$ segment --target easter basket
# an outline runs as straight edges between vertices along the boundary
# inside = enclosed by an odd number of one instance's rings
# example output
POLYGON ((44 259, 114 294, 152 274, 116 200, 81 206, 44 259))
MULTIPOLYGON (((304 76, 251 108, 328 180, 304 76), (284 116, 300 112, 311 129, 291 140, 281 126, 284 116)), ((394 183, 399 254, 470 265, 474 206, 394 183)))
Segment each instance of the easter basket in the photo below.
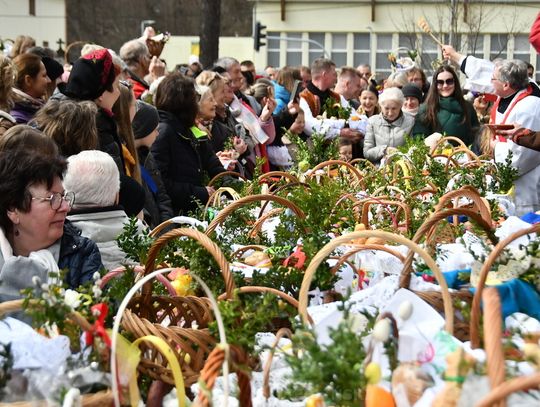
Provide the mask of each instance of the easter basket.
MULTIPOLYGON (((263 194, 259 194, 257 195, 249 195, 232 202, 221 210, 214 218, 207 228, 205 232, 208 235, 215 231, 218 226, 225 221, 228 216, 235 211, 240 208, 251 203, 258 202, 262 202, 263 204, 268 201, 279 204, 289 209, 298 217, 303 219, 305 216, 302 210, 292 202, 287 199, 277 195, 263 194)), ((259 218, 265 214, 259 213, 259 218)))
MULTIPOLYGON (((81 405, 84 407, 98 407, 111 405, 113 400, 112 392, 109 390, 105 390, 94 393, 90 393, 81 395, 81 405)), ((0 318, 9 314, 22 311, 24 302, 23 298, 18 300, 13 300, 0 303, 0 318)), ((67 317, 75 324, 80 327, 82 331, 92 332, 93 326, 80 313, 73 311, 67 317)), ((0 402, 0 406, 11 407, 30 407, 38 405, 47 405, 47 401, 40 401, 34 400, 32 401, 25 401, 6 403, 0 402)))
MULTIPOLYGON (((136 338, 140 338, 149 335, 157 336, 167 342, 174 351, 176 357, 181 366, 186 386, 196 382, 206 359, 217 342, 208 329, 208 325, 213 319, 208 299, 204 297, 190 296, 174 296, 154 295, 152 283, 148 282, 143 286, 141 294, 132 298, 122 320, 122 328, 136 338)), ((165 233, 156 240, 150 249, 145 267, 145 275, 149 274, 155 269, 156 258, 162 248, 171 240, 184 237, 196 240, 199 244, 205 248, 218 264, 225 283, 226 292, 229 297, 233 296, 234 284, 227 260, 217 245, 201 232, 193 229, 180 228, 165 233)), ((168 362, 157 349, 150 344, 143 344, 143 357, 138 367, 139 371, 153 379, 162 381, 169 384, 173 384, 172 372, 168 366, 168 362)))
POLYGON ((445 318, 445 329, 451 334, 453 334, 454 328, 454 318, 452 300, 447 286, 446 281, 432 257, 416 243, 400 235, 384 231, 376 230, 365 230, 352 232, 333 239, 322 248, 313 258, 309 264, 305 273, 300 290, 299 299, 299 313, 302 319, 305 323, 309 322, 307 308, 309 300, 308 295, 311 283, 320 264, 335 250, 339 247, 348 244, 355 239, 375 237, 388 242, 400 244, 407 246, 412 253, 417 253, 423 259, 433 272, 441 287, 440 295, 442 296, 442 300, 445 318))
POLYGON ((523 229, 512 234, 496 244, 492 251, 483 263, 479 276, 475 294, 472 303, 470 325, 470 331, 471 347, 476 348, 480 346, 479 328, 480 326, 481 304, 482 294, 484 290, 489 271, 497 259, 508 245, 520 237, 533 233, 540 233, 540 224, 536 224, 528 228, 523 229))
MULTIPOLYGON (((476 210, 467 208, 450 208, 448 209, 443 209, 433 213, 419 228, 412 239, 412 241, 418 244, 423 238, 427 238, 427 247, 435 247, 437 235, 432 236, 433 231, 438 223, 447 219, 455 215, 465 215, 482 229, 486 234, 488 239, 495 245, 498 241, 491 227, 491 223, 488 223, 476 210)), ((431 305, 431 306, 440 312, 444 309, 442 292, 438 291, 415 291, 415 294, 431 305)), ((400 288, 409 288, 413 267, 414 253, 409 252, 405 260, 399 284, 400 288)), ((467 288, 459 290, 454 290, 449 294, 451 298, 456 299, 470 303, 472 300, 472 295, 467 288)), ((460 339, 468 339, 469 335, 469 325, 462 321, 456 321, 455 336, 460 339)))

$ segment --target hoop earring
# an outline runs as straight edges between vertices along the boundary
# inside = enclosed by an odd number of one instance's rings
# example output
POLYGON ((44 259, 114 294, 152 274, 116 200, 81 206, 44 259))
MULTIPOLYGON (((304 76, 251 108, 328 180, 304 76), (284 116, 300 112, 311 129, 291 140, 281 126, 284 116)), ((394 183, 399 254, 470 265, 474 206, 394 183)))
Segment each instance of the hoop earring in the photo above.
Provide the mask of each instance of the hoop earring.
POLYGON ((14 236, 19 236, 20 234, 20 233, 17 227, 15 227, 14 230, 14 236))

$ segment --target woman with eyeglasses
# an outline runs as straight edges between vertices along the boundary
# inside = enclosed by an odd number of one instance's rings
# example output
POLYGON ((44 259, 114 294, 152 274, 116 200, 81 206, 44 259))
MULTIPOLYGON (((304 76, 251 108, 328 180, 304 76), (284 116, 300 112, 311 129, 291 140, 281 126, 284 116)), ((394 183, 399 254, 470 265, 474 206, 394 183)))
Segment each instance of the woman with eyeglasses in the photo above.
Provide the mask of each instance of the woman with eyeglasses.
POLYGON ((3 141, 0 153, 0 302, 20 298, 22 289, 35 286, 38 282, 45 283, 50 282, 52 278, 51 273, 57 273, 61 270, 66 270, 64 281, 68 287, 74 289, 91 280, 93 275, 103 268, 99 251, 94 242, 81 236, 79 231, 66 221, 66 216, 73 204, 75 197, 73 193, 65 191, 62 184, 62 178, 66 168, 66 161, 58 155, 54 141, 41 133, 26 126, 15 126, 6 133, 9 143, 3 141))
POLYGON ((450 66, 444 65, 436 70, 433 76, 432 84, 429 89, 425 101, 420 107, 412 133, 414 135, 422 135, 426 137, 435 132, 448 136, 454 136, 462 140, 465 144, 469 146, 473 144, 475 140, 475 136, 480 126, 474 108, 471 103, 467 102, 464 98, 456 72, 450 66))

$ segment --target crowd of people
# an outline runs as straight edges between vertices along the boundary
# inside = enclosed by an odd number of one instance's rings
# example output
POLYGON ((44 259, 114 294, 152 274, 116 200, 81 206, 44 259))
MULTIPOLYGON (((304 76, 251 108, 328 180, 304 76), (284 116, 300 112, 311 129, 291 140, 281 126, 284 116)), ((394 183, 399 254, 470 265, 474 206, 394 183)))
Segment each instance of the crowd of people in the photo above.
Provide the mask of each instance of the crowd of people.
MULTIPOLYGON (((336 68, 334 61, 318 57, 310 67, 267 67, 259 72, 252 61, 239 61, 231 57, 219 58, 211 67, 203 67, 195 59, 169 70, 165 61, 150 53, 146 40, 153 35, 150 29, 144 37, 126 42, 117 53, 94 43, 83 46, 80 57, 70 65, 61 65, 52 50, 36 46, 30 37, 19 36, 9 55, 0 55, 0 300, 17 297, 20 289, 29 286, 34 274, 46 279, 49 272, 69 266, 68 284, 73 287, 91 278, 96 271, 115 268, 126 261, 114 242, 129 217, 139 217, 139 228, 152 227, 178 214, 188 214, 208 201, 214 190, 207 180, 228 170, 251 179, 261 157, 263 171, 290 168, 295 153, 288 134, 292 133, 307 141, 316 132, 330 140, 339 139, 343 159, 365 158, 377 164, 388 154, 405 143, 405 136, 425 137, 435 132, 457 137, 479 154, 491 154, 495 160, 504 161, 509 152, 520 176, 515 184, 517 213, 540 210, 540 157, 536 132, 540 131, 540 89, 528 75, 527 63, 517 60, 487 61, 457 53, 450 45, 441 49, 446 62, 436 69, 430 81, 417 65, 395 73, 380 81, 369 65, 336 68), (512 128, 494 133, 482 127, 486 124, 512 124, 512 128), (348 118, 326 115, 329 106, 348 111, 348 118), (460 70, 467 76, 467 90, 460 81, 460 70)), ((229 176, 224 177, 225 183, 235 181, 229 176)))

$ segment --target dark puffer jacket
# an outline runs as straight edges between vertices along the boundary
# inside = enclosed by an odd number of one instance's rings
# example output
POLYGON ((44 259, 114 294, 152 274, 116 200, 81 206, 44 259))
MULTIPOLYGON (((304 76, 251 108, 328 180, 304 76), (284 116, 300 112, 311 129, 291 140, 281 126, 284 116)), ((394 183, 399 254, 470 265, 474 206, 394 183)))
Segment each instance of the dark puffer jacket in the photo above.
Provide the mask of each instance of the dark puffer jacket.
POLYGON ((94 273, 99 272, 104 268, 99 250, 96 244, 91 240, 81 236, 81 232, 66 219, 64 226, 64 233, 61 239, 59 260, 58 265, 60 270, 65 269, 69 270, 66 276, 65 281, 71 289, 75 289, 84 283, 91 280, 94 273))
POLYGON ((198 201, 204 205, 209 197, 207 190, 204 183, 205 173, 211 178, 220 173, 225 171, 210 145, 207 137, 196 138, 190 129, 169 112, 159 111, 160 118, 159 129, 159 134, 152 146, 151 150, 161 174, 164 183, 171 200, 175 214, 181 213, 185 214, 196 209, 198 201))
POLYGON ((120 174, 125 174, 125 167, 122 152, 122 145, 117 130, 117 126, 111 112, 109 112, 99 107, 96 117, 96 123, 98 134, 99 146, 99 150, 107 153, 113 158, 119 170, 120 174))
POLYGON ((154 158, 150 151, 147 147, 144 146, 137 149, 139 161, 143 166, 141 169, 143 184, 145 190, 144 217, 147 224, 152 228, 174 216, 171 200, 165 188, 161 175, 154 158), (150 180, 145 179, 148 174, 150 180))

